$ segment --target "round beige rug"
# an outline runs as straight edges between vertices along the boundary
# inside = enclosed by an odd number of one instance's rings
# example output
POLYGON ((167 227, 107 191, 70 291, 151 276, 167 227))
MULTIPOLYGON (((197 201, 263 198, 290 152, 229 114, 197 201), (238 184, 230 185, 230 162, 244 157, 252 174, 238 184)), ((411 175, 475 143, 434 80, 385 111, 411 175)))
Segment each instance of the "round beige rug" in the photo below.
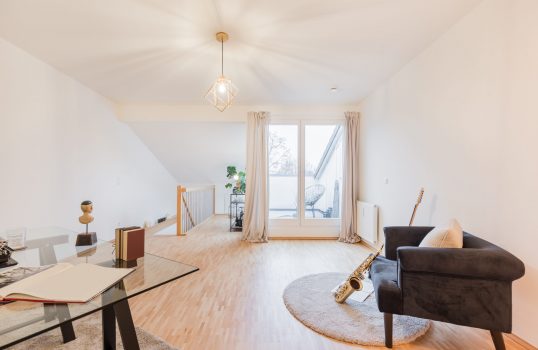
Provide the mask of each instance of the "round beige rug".
MULTIPOLYGON (((286 288, 283 295, 285 305, 292 315, 309 328, 319 333, 340 341, 363 345, 384 346, 384 326, 383 313, 379 312, 373 293, 363 303, 348 299, 344 304, 335 303, 331 290, 349 276, 341 273, 323 273, 321 274, 309 275, 298 279, 289 284, 286 288)), ((394 315, 393 322, 393 343, 396 345, 410 342, 425 334, 429 330, 431 321, 408 316, 394 315)))

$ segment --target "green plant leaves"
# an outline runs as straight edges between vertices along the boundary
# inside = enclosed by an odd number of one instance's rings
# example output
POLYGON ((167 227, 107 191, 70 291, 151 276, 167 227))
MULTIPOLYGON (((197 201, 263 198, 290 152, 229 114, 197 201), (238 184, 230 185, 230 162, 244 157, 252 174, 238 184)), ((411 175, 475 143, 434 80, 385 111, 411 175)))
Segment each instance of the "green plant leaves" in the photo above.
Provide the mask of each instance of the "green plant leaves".
POLYGON ((246 171, 241 171, 237 172, 237 166, 227 166, 227 179, 232 180, 232 181, 225 184, 225 188, 228 189, 232 188, 235 193, 245 193, 246 187, 246 171))

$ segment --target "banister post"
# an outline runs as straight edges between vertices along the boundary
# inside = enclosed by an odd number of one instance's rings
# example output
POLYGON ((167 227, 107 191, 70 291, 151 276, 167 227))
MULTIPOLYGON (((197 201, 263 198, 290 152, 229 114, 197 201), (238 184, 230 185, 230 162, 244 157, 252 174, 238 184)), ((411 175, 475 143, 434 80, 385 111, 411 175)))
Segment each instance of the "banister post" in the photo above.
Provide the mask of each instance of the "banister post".
POLYGON ((216 185, 211 185, 192 187, 188 188, 179 184, 177 187, 176 220, 176 232, 177 236, 185 235, 186 232, 190 230, 216 213, 216 185), (206 203, 211 199, 213 203, 206 203))
POLYGON ((213 185, 212 197, 213 203, 212 214, 215 215, 216 211, 216 185, 213 185))
POLYGON ((176 232, 177 236, 181 236, 183 231, 182 223, 183 223, 182 202, 182 198, 183 194, 186 190, 186 188, 180 185, 178 186, 177 187, 177 200, 176 209, 177 207, 176 219, 177 223, 176 224, 176 232))

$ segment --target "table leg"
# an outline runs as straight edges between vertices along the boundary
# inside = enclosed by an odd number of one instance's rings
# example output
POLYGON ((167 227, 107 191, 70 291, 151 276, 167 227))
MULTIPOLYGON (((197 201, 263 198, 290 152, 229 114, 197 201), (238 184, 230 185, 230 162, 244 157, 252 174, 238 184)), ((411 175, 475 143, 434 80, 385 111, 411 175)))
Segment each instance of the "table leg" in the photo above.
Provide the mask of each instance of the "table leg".
POLYGON ((39 253, 40 265, 43 266, 57 263, 57 258, 55 253, 54 246, 50 244, 45 244, 47 245, 40 246, 39 249, 39 253))
POLYGON ((113 304, 114 311, 117 321, 123 345, 125 350, 138 350, 140 349, 136 333, 129 306, 128 302, 126 299, 113 304))
POLYGON ((102 311, 102 324, 103 346, 103 350, 116 350, 116 328, 115 330, 116 325, 115 314, 113 306, 106 306, 102 311))
POLYGON ((56 311, 60 322, 64 322, 60 325, 61 333, 62 333, 63 343, 66 343, 76 339, 72 321, 66 322, 63 321, 70 319, 69 309, 67 304, 56 304, 56 311))
POLYGON ((45 303, 44 305, 43 303, 44 311, 44 320, 45 322, 49 322, 57 318, 56 305, 54 304, 49 304, 45 303))

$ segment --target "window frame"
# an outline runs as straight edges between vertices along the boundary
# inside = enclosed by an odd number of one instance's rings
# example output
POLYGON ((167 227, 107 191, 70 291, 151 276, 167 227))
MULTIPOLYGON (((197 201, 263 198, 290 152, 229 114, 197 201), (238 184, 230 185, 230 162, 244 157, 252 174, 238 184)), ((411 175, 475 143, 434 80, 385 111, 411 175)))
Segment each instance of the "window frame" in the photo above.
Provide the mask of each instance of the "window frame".
MULTIPOLYGON (((297 148, 298 152, 297 195, 298 200, 297 207, 297 218, 269 218, 269 237, 327 237, 337 237, 340 231, 341 223, 341 214, 339 218, 306 218, 304 201, 305 193, 305 133, 307 125, 338 125, 345 127, 344 119, 309 119, 303 118, 287 119, 272 118, 269 125, 297 125, 298 129, 298 143, 297 148)), ((268 176, 268 195, 270 196, 269 173, 268 176)), ((342 154, 344 151, 344 145, 342 145, 342 154)))

